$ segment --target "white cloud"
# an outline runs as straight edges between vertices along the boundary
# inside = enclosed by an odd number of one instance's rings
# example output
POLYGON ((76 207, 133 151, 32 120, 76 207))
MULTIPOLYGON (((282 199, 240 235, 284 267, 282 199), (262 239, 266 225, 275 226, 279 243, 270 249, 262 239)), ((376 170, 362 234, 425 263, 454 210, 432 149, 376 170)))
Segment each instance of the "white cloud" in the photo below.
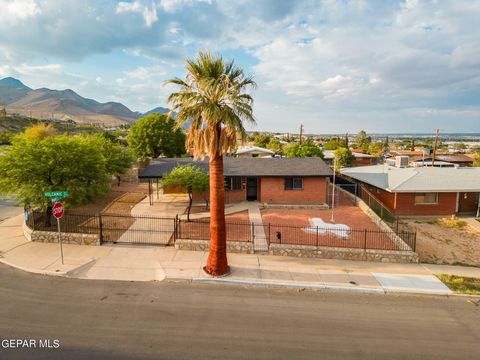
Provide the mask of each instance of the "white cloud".
POLYGON ((117 14, 128 12, 138 13, 143 16, 144 22, 147 27, 151 27, 158 19, 156 5, 155 3, 152 3, 150 9, 148 6, 144 5, 138 1, 130 2, 122 2, 118 3, 116 10, 117 14))
POLYGON ((166 75, 167 73, 164 67, 160 66, 155 66, 147 68, 142 66, 129 71, 124 71, 124 74, 128 77, 138 80, 143 80, 152 79, 156 77, 161 77, 166 75))
POLYGON ((17 0, 13 1, 9 0, 0 0, 0 20, 10 23, 14 22, 18 20, 25 20, 29 18, 34 17, 41 13, 41 9, 35 0, 17 0))

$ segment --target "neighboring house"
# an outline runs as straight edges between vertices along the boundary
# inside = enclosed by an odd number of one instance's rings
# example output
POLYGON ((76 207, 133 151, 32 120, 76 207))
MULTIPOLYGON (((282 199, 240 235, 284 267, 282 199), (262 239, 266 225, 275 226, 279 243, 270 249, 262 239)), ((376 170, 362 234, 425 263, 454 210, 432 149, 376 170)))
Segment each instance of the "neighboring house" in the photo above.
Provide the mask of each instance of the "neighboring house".
MULTIPOLYGON (((376 164, 378 159, 373 155, 356 152, 352 152, 352 153, 355 158, 351 165, 355 166, 359 166, 372 165, 376 164)), ((334 155, 334 150, 323 150, 324 158, 325 162, 331 165, 333 163, 334 155)))
POLYGON ((351 168, 345 168, 340 171, 343 176, 363 185, 369 191, 393 213, 400 216, 429 216, 463 214, 473 214, 477 213, 479 206, 480 180, 480 168, 460 167, 453 168, 421 167, 414 168, 410 167, 402 168, 385 165, 381 165, 351 168))
MULTIPOLYGON (((224 157, 224 171, 226 187, 226 202, 232 202, 249 200, 265 203, 292 204, 325 204, 327 200, 329 178, 332 174, 332 170, 319 158, 282 158, 278 157, 268 158, 238 158, 224 157)), ((163 175, 169 172, 175 167, 188 164, 199 166, 203 171, 208 172, 208 160, 195 160, 191 158, 159 158, 154 160, 146 167, 139 171, 139 179, 153 181, 161 179, 163 175)))
MULTIPOLYGON (((452 166, 458 166, 462 167, 466 166, 468 167, 473 165, 473 158, 465 154, 453 154, 437 153, 435 157, 435 161, 434 166, 442 166, 440 165, 448 166, 449 163, 451 167, 452 166)), ((409 156, 409 163, 413 165, 417 164, 417 166, 422 163, 427 164, 424 166, 430 166, 433 159, 432 155, 417 154, 417 152, 406 152, 400 153, 400 152, 393 156, 387 159, 387 162, 391 161, 395 161, 396 156, 409 156)))
POLYGON ((276 152, 263 148, 254 146, 252 147, 246 147, 240 148, 236 151, 235 156, 238 157, 270 157, 276 154, 274 153, 276 152))

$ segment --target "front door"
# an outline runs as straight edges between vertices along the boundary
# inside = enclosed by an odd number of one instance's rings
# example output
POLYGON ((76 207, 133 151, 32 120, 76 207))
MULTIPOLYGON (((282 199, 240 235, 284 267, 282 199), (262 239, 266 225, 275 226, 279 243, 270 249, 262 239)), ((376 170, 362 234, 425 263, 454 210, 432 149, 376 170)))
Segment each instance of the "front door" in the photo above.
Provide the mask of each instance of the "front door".
POLYGON ((478 207, 479 194, 478 193, 466 192, 460 192, 459 195, 458 213, 474 213, 477 211, 478 207))
POLYGON ((256 201, 257 199, 257 188, 258 180, 257 178, 249 177, 247 179, 247 200, 250 201, 256 201))

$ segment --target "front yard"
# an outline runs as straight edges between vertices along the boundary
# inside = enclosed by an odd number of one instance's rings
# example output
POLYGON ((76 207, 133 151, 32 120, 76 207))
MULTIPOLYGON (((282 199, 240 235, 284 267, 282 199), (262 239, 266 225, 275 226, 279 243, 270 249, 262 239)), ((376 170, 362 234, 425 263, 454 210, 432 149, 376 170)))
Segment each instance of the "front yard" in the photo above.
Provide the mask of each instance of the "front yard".
POLYGON ((437 264, 460 264, 465 265, 480 266, 480 233, 479 233, 467 226, 449 224, 449 221, 423 220, 404 220, 403 222, 405 227, 410 230, 417 231, 417 252, 421 262, 437 264))

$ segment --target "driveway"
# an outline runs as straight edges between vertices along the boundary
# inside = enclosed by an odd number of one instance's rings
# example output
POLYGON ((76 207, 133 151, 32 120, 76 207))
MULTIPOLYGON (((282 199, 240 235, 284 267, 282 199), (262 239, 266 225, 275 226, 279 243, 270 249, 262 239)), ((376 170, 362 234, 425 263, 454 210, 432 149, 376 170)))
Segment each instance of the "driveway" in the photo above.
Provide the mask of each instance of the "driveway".
POLYGON ((130 243, 134 242, 159 245, 167 245, 170 241, 173 235, 175 229, 173 220, 162 220, 150 219, 147 217, 166 218, 172 219, 179 215, 184 213, 188 205, 188 199, 187 195, 178 194, 166 195, 160 192, 158 200, 155 193, 153 196, 154 200, 153 205, 150 205, 148 196, 132 208, 131 214, 136 217, 133 223, 116 241, 118 243, 130 243))

